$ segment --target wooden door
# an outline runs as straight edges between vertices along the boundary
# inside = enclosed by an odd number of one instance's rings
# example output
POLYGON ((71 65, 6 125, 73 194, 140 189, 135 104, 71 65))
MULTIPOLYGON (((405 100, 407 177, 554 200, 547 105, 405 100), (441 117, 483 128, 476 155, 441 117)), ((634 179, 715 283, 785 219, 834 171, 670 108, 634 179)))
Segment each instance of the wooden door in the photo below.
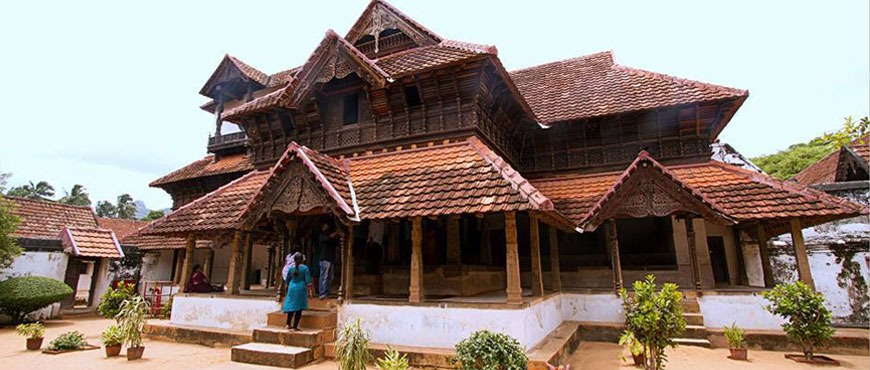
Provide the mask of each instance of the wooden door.
POLYGON ((711 265, 713 272, 715 283, 720 283, 727 284, 729 280, 727 261, 725 254, 723 237, 717 236, 712 236, 707 238, 711 265))
POLYGON ((75 298, 79 279, 82 269, 85 265, 78 259, 74 257, 69 257, 64 282, 73 289, 73 294, 68 298, 61 302, 61 307, 64 309, 70 309, 74 307, 75 303, 75 298))

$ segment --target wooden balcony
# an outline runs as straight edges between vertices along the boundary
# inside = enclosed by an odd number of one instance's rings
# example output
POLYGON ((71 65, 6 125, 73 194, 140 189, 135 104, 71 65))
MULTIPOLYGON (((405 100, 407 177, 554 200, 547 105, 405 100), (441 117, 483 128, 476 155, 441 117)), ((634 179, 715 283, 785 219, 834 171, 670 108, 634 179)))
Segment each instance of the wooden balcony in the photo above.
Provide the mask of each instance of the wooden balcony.
POLYGON ((248 139, 244 131, 237 132, 216 136, 209 135, 207 150, 210 153, 215 153, 231 151, 243 151, 247 144, 248 139))

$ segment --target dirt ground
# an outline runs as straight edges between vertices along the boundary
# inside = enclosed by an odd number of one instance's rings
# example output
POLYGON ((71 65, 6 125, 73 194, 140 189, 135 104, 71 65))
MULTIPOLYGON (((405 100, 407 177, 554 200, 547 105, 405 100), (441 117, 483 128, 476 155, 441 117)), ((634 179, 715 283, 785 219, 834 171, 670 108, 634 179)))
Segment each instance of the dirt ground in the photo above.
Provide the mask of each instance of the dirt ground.
MULTIPOLYGON (((12 328, 0 328, 0 367, 4 370, 24 369, 28 370, 133 369, 186 369, 209 370, 254 369, 274 369, 268 367, 231 363, 229 348, 211 348, 203 346, 146 340, 144 344, 146 348, 143 360, 129 362, 123 357, 107 359, 103 349, 52 355, 48 355, 33 351, 26 351, 24 338, 17 336, 12 328)), ((693 347, 681 347, 668 352, 669 357, 668 370, 702 369, 712 365, 717 370, 742 369, 809 369, 814 367, 786 360, 782 352, 750 351, 748 363, 727 359, 728 349, 708 349, 693 347)), ((635 368, 620 360, 621 347, 615 344, 596 342, 583 342, 570 360, 573 369, 629 370, 635 368)), ((104 319, 88 318, 84 319, 50 321, 46 323, 45 348, 51 339, 66 331, 77 330, 85 334, 90 344, 100 345, 100 334, 112 321, 104 319)), ((870 357, 837 355, 832 357, 840 361, 843 369, 870 369, 870 357)), ((304 368, 308 370, 333 370, 338 368, 334 362, 323 362, 304 368)))

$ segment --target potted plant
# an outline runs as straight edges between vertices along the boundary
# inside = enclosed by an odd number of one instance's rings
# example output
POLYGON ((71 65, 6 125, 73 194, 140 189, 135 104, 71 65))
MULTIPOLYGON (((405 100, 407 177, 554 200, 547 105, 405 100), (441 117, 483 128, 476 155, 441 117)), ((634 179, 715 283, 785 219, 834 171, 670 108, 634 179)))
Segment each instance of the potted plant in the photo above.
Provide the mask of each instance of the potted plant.
POLYGON ((38 350, 41 348, 44 337, 44 325, 38 322, 27 324, 21 324, 16 327, 16 334, 27 337, 26 342, 26 346, 27 350, 38 350))
POLYGON ((745 331, 736 326, 736 322, 731 324, 733 325, 724 327, 724 335, 729 345, 729 349, 731 354, 730 359, 747 361, 748 355, 745 340, 745 331))
POLYGON ((127 360, 134 360, 139 359, 143 356, 144 348, 142 345, 142 332, 147 321, 147 315, 149 312, 149 303, 140 296, 135 296, 121 303, 120 309, 116 317, 121 332, 127 344, 127 360))
MULTIPOLYGON (((619 339, 619 344, 627 347, 632 355, 634 364, 636 366, 642 366, 644 363, 645 356, 644 358, 643 348, 642 344, 637 340, 632 332, 628 330, 625 330, 619 339)), ((627 361, 623 356, 622 361, 627 361)))
POLYGON ((124 340, 124 334, 121 330, 117 325, 110 325, 102 334, 102 342, 105 347, 106 355, 108 357, 112 357, 119 356, 124 340))

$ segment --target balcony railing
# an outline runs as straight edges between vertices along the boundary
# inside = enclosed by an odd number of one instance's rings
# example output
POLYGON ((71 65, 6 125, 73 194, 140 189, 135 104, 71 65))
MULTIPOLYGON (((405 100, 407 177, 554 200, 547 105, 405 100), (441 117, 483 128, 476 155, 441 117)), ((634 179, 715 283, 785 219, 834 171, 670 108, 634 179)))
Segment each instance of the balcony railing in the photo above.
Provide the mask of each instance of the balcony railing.
POLYGON ((220 151, 237 148, 241 148, 245 146, 247 142, 247 137, 244 131, 240 131, 238 132, 230 133, 217 136, 210 135, 208 139, 208 147, 207 145, 208 152, 213 153, 220 151))

